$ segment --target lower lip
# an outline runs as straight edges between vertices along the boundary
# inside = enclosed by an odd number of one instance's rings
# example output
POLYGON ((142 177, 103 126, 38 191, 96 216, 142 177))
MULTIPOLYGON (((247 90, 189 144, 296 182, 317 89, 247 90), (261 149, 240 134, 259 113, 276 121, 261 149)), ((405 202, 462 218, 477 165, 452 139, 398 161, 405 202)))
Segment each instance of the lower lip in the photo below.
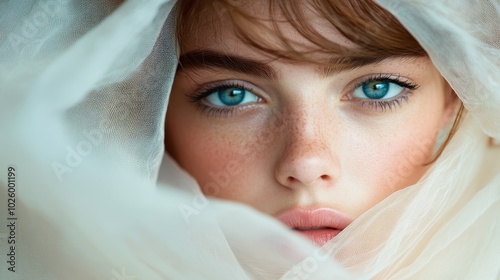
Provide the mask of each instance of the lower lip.
POLYGON ((336 236, 342 231, 338 229, 317 229, 315 230, 294 230, 299 233, 303 235, 313 242, 315 244, 320 247, 322 246, 336 236))

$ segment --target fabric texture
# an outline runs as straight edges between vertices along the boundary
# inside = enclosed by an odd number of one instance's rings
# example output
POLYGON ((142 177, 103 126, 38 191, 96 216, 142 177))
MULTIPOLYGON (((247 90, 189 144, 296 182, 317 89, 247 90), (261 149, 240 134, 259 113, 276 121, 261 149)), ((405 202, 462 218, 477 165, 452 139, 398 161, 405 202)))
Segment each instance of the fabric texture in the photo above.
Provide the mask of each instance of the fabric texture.
MULTIPOLYGON (((416 0, 376 1, 397 17, 427 51, 436 66, 463 102, 467 110, 465 120, 438 160, 418 183, 395 193, 364 214, 320 250, 272 219, 240 204, 206 198, 192 178, 163 152, 163 130, 170 89, 177 64, 177 50, 173 30, 175 0, 130 0, 118 5, 110 1, 0 1, 0 128, 0 208, 0 279, 390 279, 500 279, 500 148, 489 144, 489 137, 500 139, 500 33, 500 3, 496 1, 447 0, 433 1, 416 0)), ((401 168, 387 175, 387 180, 398 180, 412 162, 401 162, 401 168)), ((415 146, 415 158, 428 142, 423 141, 415 146)))

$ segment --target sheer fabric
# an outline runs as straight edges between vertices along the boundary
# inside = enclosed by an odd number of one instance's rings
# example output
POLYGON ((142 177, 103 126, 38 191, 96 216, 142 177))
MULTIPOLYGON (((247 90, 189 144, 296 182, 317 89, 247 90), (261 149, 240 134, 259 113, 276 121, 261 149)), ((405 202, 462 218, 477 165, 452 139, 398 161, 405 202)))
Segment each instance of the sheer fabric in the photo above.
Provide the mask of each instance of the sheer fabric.
MULTIPOLYGON (((460 128, 439 159, 417 184, 395 193, 363 215, 320 250, 271 219, 242 205, 205 198, 195 181, 163 153, 163 128, 169 93, 177 62, 172 13, 176 1, 160 0, 130 0, 118 6, 107 1, 1 1, 0 30, 0 124, 1 208, 0 247, 1 279, 370 279, 500 279, 500 149, 488 144, 488 136, 500 138, 500 35, 497 29, 500 23, 500 2, 457 0, 452 1, 378 0, 380 4, 392 12, 419 41, 464 103, 468 113, 460 128)), ((401 169, 387 174, 387 180, 397 180, 410 162, 401 162, 401 169)), ((425 141, 415 146, 415 157, 419 156, 419 145, 428 145, 425 141)))

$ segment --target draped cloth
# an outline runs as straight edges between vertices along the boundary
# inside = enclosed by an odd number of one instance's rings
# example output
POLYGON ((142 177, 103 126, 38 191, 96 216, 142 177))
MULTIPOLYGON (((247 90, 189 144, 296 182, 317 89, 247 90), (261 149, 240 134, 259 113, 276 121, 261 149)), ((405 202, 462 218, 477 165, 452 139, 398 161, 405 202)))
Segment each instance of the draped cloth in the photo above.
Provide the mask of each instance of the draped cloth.
MULTIPOLYGON (((439 158, 419 182, 393 194, 368 211, 322 248, 317 248, 273 219, 240 204, 205 197, 194 180, 163 152, 164 124, 170 90, 177 63, 177 49, 173 29, 175 0, 129 0, 118 6, 110 1, 33 0, 0 2, 0 188, 0 279, 374 279, 500 279, 500 150, 491 139, 500 139, 500 33, 500 3, 496 1, 447 0, 433 1, 416 0, 376 1, 397 17, 427 51, 433 62, 464 103, 467 113, 458 131, 439 158)), ((387 175, 389 181, 405 174, 404 162, 401 169, 387 175)))

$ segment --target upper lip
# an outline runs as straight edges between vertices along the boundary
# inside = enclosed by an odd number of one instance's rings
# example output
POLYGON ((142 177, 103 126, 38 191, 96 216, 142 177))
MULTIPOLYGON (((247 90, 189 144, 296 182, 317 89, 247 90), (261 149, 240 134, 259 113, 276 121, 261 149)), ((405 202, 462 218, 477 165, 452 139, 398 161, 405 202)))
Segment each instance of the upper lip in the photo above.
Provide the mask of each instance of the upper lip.
POLYGON ((301 230, 330 229, 344 230, 352 221, 349 217, 341 212, 331 208, 316 208, 312 209, 296 208, 292 208, 283 212, 277 216, 277 219, 292 229, 301 230))

